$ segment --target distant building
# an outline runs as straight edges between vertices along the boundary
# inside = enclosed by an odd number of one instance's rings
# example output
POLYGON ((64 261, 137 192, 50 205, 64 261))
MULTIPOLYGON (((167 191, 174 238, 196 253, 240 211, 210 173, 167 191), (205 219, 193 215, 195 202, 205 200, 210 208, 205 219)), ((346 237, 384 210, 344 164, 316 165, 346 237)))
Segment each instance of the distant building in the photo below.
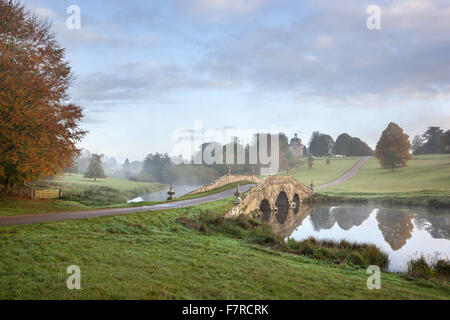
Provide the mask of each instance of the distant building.
POLYGON ((304 146, 300 138, 299 139, 296 133, 294 136, 295 137, 291 139, 289 146, 289 150, 293 156, 298 157, 302 157, 304 154, 304 146))

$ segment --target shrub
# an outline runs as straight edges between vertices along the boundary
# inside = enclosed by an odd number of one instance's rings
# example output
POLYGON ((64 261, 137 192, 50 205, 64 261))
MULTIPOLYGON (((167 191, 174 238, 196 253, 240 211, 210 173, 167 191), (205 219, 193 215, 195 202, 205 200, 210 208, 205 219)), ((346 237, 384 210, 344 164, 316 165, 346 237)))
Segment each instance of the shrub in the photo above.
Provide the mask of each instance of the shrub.
POLYGON ((345 262, 352 265, 361 266, 365 264, 364 260, 362 256, 359 252, 352 252, 346 257, 345 262))
POLYGON ((362 243, 351 242, 344 240, 339 241, 327 240, 318 240, 312 237, 311 237, 301 241, 297 241, 293 239, 289 239, 286 243, 286 249, 290 252, 311 257, 333 263, 339 263, 365 267, 372 265, 377 265, 383 270, 387 270, 389 263, 389 259, 387 254, 374 245, 362 243))
POLYGON ((440 275, 447 276, 445 277, 450 277, 450 262, 449 260, 439 259, 436 263, 434 267, 435 272, 440 275))
POLYGON ((414 259, 408 262, 408 270, 406 274, 409 277, 415 278, 444 280, 442 281, 448 282, 450 278, 450 261, 447 259, 438 259, 438 255, 434 255, 428 262, 425 257, 421 256, 420 258, 414 259))
POLYGON ((206 226, 208 225, 202 224, 201 224, 199 228, 199 232, 200 231, 206 234, 211 234, 211 230, 206 226))
POLYGON ((379 266, 381 270, 385 270, 388 268, 389 264, 389 258, 388 254, 382 251, 374 245, 365 245, 361 252, 363 257, 364 262, 364 266, 375 265, 379 266))
POLYGON ((429 266, 426 260, 422 255, 420 258, 414 259, 408 262, 408 269, 407 273, 410 277, 419 278, 424 278, 426 279, 431 278, 432 274, 433 276, 433 271, 431 266, 429 266))
POLYGON ((196 220, 185 215, 181 216, 180 216, 176 219, 176 223, 177 222, 189 229, 194 229, 198 230, 200 228, 196 220))

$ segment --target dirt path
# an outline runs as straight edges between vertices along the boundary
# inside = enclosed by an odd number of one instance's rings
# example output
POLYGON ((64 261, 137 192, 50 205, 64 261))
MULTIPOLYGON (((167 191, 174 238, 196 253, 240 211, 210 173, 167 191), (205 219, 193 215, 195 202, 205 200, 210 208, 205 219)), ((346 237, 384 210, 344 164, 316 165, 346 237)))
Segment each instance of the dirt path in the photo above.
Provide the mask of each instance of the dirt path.
POLYGON ((330 187, 338 185, 347 181, 348 180, 361 169, 364 165, 371 157, 364 157, 358 161, 353 167, 341 176, 334 180, 330 182, 315 187, 316 190, 330 187))
MULTIPOLYGON (((10 216, 0 217, 0 226, 8 226, 39 223, 51 221, 55 221, 90 218, 96 217, 117 215, 160 210, 180 208, 211 202, 230 197, 234 194, 235 190, 231 189, 219 193, 197 198, 147 206, 106 209, 98 209, 89 211, 56 213, 14 216, 10 216)), ((371 157, 365 157, 360 160, 348 171, 338 178, 328 183, 316 187, 315 189, 321 189, 338 185, 350 179, 355 173, 359 171, 362 167, 371 157)), ((241 186, 242 192, 248 191, 252 185, 241 186)))

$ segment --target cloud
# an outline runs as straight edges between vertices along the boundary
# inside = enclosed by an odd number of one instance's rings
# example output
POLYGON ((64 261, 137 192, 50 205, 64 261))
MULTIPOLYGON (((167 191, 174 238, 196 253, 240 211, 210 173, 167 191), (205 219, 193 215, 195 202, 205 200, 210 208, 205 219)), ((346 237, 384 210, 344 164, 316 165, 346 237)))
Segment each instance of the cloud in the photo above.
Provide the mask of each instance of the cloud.
POLYGON ((178 7, 182 9, 182 11, 188 14, 201 17, 205 20, 212 21, 218 21, 227 18, 245 15, 252 13, 262 8, 274 0, 178 0, 178 7))
POLYGON ((448 85, 450 79, 450 38, 447 33, 450 28, 450 5, 439 0, 404 0, 382 7, 382 30, 373 31, 366 29, 366 7, 370 4, 359 1, 339 2, 309 1, 310 9, 318 13, 296 21, 285 27, 273 27, 261 26, 246 29, 210 42, 210 50, 197 65, 198 71, 214 79, 237 82, 242 84, 249 83, 258 89, 288 91, 299 94, 340 99, 373 97, 382 99, 387 96, 410 99, 448 97, 448 85))
POLYGON ((79 3, 81 14, 81 28, 71 30, 67 28, 66 21, 70 15, 66 11, 66 6, 56 2, 46 4, 38 2, 32 2, 29 0, 24 0, 27 8, 37 15, 49 19, 53 25, 52 29, 65 48, 66 47, 70 49, 79 48, 84 49, 88 47, 91 49, 100 47, 110 49, 121 48, 139 45, 151 45, 155 42, 155 37, 147 32, 136 34, 131 38, 128 34, 133 27, 139 26, 148 28, 153 27, 159 10, 156 6, 150 5, 139 6, 132 4, 122 7, 118 7, 105 15, 99 15, 89 6, 83 3, 79 3))
POLYGON ((194 75, 175 64, 166 64, 153 61, 149 61, 145 63, 137 62, 113 66, 110 72, 97 71, 90 73, 83 73, 78 75, 71 93, 74 98, 80 102, 87 101, 90 103, 107 102, 116 101, 116 102, 149 100, 175 90, 184 89, 195 89, 228 88, 234 84, 224 81, 216 81, 194 75))

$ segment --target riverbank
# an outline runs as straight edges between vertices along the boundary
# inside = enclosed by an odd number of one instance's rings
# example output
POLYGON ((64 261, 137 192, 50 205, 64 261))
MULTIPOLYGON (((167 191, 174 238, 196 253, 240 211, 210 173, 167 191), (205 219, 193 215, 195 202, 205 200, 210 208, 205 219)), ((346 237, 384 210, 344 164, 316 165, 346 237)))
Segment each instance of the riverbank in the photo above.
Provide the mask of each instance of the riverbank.
POLYGON ((266 246, 218 232, 205 232, 185 227, 176 220, 181 216, 196 218, 208 210, 218 215, 227 211, 233 203, 231 198, 194 207, 107 217, 0 228, 0 299, 449 299, 450 289, 448 284, 431 281, 409 279, 398 274, 382 272, 381 290, 368 290, 366 284, 368 276, 365 269, 354 266, 341 266, 308 257, 277 251, 266 246), (68 290, 66 286, 67 275, 66 270, 69 265, 80 266, 82 290, 68 290))
POLYGON ((370 196, 366 194, 362 195, 330 195, 317 193, 311 198, 304 201, 313 205, 321 205, 325 204, 330 205, 351 204, 362 205, 378 205, 390 207, 403 206, 401 207, 419 208, 442 209, 450 209, 450 200, 449 196, 435 196, 417 195, 413 196, 401 195, 389 195, 389 196, 377 194, 370 196))
POLYGON ((396 205, 416 207, 443 208, 450 208, 450 156, 446 154, 424 155, 414 156, 405 167, 397 168, 394 172, 381 168, 376 158, 371 159, 349 180, 339 185, 324 189, 317 190, 313 199, 314 203, 338 204, 345 203, 378 204, 396 206, 396 205))
POLYGON ((35 183, 36 186, 47 188, 57 188, 63 191, 62 200, 74 202, 91 209, 112 205, 119 205, 126 202, 130 199, 137 197, 143 194, 155 192, 162 190, 168 186, 161 183, 132 181, 127 179, 110 177, 110 178, 93 180, 85 178, 82 174, 67 174, 63 176, 41 181, 35 183))

